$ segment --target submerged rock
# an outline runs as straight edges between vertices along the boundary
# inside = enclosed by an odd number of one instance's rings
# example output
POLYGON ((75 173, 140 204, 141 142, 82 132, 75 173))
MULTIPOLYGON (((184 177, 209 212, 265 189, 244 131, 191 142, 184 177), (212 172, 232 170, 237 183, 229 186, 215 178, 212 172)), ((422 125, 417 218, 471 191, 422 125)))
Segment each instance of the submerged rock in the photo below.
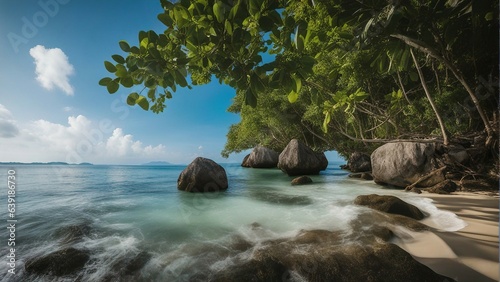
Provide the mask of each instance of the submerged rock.
POLYGON ((81 250, 70 247, 65 249, 60 250, 41 257, 36 257, 28 260, 25 265, 25 268, 27 272, 39 274, 46 274, 55 276, 59 276, 75 274, 83 268, 90 258, 89 252, 85 250, 81 250))
POLYGON ((307 176, 301 176, 296 178, 295 178, 291 181, 291 185, 302 185, 309 184, 313 182, 311 178, 307 176))
POLYGON ((275 168, 278 164, 279 154, 273 150, 263 146, 259 145, 254 148, 250 154, 245 157, 242 163, 242 167, 263 168, 275 168))
POLYGON ((177 185, 178 189, 189 192, 214 192, 223 191, 228 188, 228 182, 226 173, 223 167, 209 159, 198 157, 182 171, 178 178, 177 185))
POLYGON ((236 267, 229 267, 215 274, 213 278, 208 281, 218 282, 249 281, 283 281, 283 277, 287 272, 287 268, 280 262, 270 257, 264 257, 259 259, 251 259, 240 264, 236 267))
MULTIPOLYGON (((279 239, 263 242, 252 254, 250 258, 231 265, 214 274, 210 281, 399 281, 447 281, 447 277, 439 275, 426 266, 416 261, 412 256, 396 245, 388 243, 381 243, 374 240, 367 244, 360 244, 356 242, 346 241, 342 236, 341 232, 322 230, 312 230, 310 231, 301 231, 296 237, 285 239, 279 239)), ((392 236, 391 231, 381 227, 373 232, 386 239, 392 236)))
MULTIPOLYGON (((376 149, 371 156, 372 172, 375 182, 382 184, 388 184, 400 187, 405 187, 415 182, 421 177, 428 174, 432 171, 437 168, 437 162, 435 157, 436 153, 436 145, 429 143, 403 142, 397 143, 388 143, 376 149)), ((436 174, 419 184, 424 187, 428 187, 445 180, 443 174, 436 174)))
POLYGON ((350 155, 347 165, 349 169, 352 172, 364 172, 371 171, 371 159, 369 155, 363 153, 357 152, 355 152, 350 155))
POLYGON ((256 200, 265 202, 273 204, 285 205, 296 206, 294 205, 300 206, 309 205, 313 203, 312 199, 306 196, 300 195, 290 195, 260 190, 255 190, 250 192, 249 196, 256 200))
POLYGON ((374 194, 369 195, 361 195, 356 198, 354 202, 357 205, 366 206, 370 208, 384 212, 393 214, 397 214, 405 216, 419 220, 424 218, 423 213, 416 207, 403 201, 395 196, 384 195, 382 196, 374 194))
POLYGON ((325 170, 328 165, 328 161, 323 153, 319 153, 315 152, 297 139, 292 139, 279 156, 278 167, 284 172, 291 176, 304 175, 312 175, 319 174, 320 171, 325 170))
POLYGON ((54 234, 58 237, 62 237, 61 242, 62 244, 66 244, 75 243, 80 241, 85 237, 89 236, 91 232, 91 228, 89 224, 90 223, 81 223, 83 224, 72 225, 63 227, 58 229, 54 234))

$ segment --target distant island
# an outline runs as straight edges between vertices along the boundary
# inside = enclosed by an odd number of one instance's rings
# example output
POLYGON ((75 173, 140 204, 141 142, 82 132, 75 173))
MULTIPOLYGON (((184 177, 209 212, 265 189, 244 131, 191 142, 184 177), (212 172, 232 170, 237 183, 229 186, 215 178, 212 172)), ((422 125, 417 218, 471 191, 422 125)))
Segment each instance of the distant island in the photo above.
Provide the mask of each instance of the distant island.
POLYGON ((92 163, 84 162, 85 163, 72 164, 65 162, 33 162, 29 163, 17 162, 0 162, 0 165, 93 165, 92 163))
POLYGON ((165 166, 172 165, 171 163, 164 161, 153 161, 146 163, 140 165, 149 166, 165 166))

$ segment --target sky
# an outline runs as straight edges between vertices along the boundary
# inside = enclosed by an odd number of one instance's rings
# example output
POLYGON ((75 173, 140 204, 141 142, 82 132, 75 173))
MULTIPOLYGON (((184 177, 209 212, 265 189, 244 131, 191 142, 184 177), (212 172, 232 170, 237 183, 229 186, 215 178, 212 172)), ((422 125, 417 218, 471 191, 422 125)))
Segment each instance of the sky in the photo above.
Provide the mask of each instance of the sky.
MULTIPOLYGON (((249 151, 231 155, 227 160, 220 155, 226 141, 226 135, 230 125, 239 122, 239 115, 227 112, 236 91, 215 81, 192 89, 178 88, 163 113, 157 114, 127 105, 126 98, 131 89, 121 89, 111 96, 105 88, 97 84, 100 79, 111 75, 105 70, 103 62, 115 54, 124 55, 117 42, 124 39, 132 45, 137 45, 138 31, 143 30, 154 30, 160 34, 165 26, 155 18, 162 10, 160 1, 74 0, 24 0, 20 1, 0 1, 0 162, 42 162, 61 161, 71 163, 91 162, 97 164, 139 164, 151 161, 165 161, 184 165, 200 155, 218 162, 240 162, 249 151)), ((328 152, 327 156, 331 162, 339 158, 335 152, 328 152)))

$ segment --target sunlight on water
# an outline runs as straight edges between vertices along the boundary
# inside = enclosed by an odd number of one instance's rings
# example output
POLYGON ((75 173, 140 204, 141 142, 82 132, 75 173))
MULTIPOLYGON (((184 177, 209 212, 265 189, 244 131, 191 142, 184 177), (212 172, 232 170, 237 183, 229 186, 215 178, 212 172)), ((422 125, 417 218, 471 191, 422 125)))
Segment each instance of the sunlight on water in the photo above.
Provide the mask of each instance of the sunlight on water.
MULTIPOLYGON (((194 194, 177 191, 176 185, 177 177, 184 167, 178 166, 157 167, 133 166, 96 166, 82 167, 18 166, 18 229, 17 234, 18 273, 24 274, 23 264, 32 257, 46 254, 69 246, 90 251, 91 260, 81 272, 83 281, 97 281, 110 275, 133 258, 142 255, 148 258, 142 272, 142 279, 189 279, 191 266, 195 263, 202 268, 217 270, 231 264, 234 258, 248 257, 251 253, 227 246, 243 245, 247 242, 257 243, 269 239, 293 236, 303 229, 319 229, 349 231, 350 224, 369 209, 351 204, 357 195, 374 193, 395 195, 423 210, 438 229, 451 231, 463 228, 465 224, 453 214, 437 209, 429 199, 395 190, 385 189, 372 183, 348 178, 347 173, 332 165, 320 175, 311 177, 315 183, 305 186, 290 186, 291 178, 276 169, 272 170, 244 169, 237 165, 226 165, 230 188, 224 193, 194 194)), ((24 273, 30 281, 44 278, 24 273)), ((5 275, 7 266, 0 263, 1 275, 5 275)), ((6 238, 6 232, 2 230, 1 237, 6 238)), ((4 247, 2 255, 8 251, 4 247)))

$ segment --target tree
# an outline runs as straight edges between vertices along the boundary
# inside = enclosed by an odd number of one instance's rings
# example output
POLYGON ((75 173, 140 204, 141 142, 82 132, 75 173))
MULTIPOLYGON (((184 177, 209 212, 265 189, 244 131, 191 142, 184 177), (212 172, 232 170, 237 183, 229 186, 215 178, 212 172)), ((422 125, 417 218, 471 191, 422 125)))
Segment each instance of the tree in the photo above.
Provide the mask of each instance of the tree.
POLYGON ((127 102, 158 113, 164 110, 166 101, 178 87, 189 87, 206 83, 214 78, 235 88, 236 98, 231 110, 241 114, 242 121, 230 129, 225 154, 262 143, 278 148, 291 136, 301 136, 319 149, 338 149, 345 154, 360 144, 370 151, 373 142, 435 135, 438 127, 444 143, 448 143, 448 137, 468 131, 485 129, 491 140, 496 133, 488 118, 497 111, 497 95, 490 95, 482 100, 474 90, 480 87, 480 78, 489 77, 498 80, 498 3, 491 1, 465 0, 387 1, 316 0, 312 1, 236 0, 184 0, 174 3, 162 0, 163 12, 157 17, 167 27, 163 33, 140 31, 138 47, 122 41, 118 45, 128 56, 113 55, 114 64, 106 60, 105 68, 116 76, 103 78, 99 83, 113 93, 121 86, 128 88, 141 84, 144 90, 129 94, 127 102), (465 101, 468 95, 480 119, 470 112, 468 121, 462 116, 466 105, 449 106, 451 101, 465 101), (275 105, 291 115, 280 116, 268 105, 275 105), (473 44, 460 44, 468 39, 473 44))

